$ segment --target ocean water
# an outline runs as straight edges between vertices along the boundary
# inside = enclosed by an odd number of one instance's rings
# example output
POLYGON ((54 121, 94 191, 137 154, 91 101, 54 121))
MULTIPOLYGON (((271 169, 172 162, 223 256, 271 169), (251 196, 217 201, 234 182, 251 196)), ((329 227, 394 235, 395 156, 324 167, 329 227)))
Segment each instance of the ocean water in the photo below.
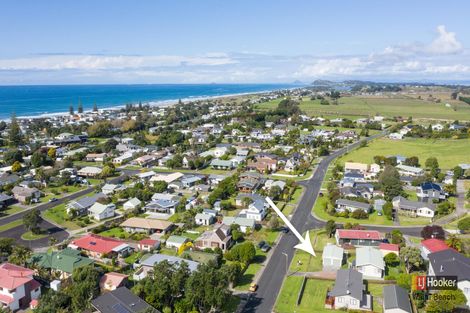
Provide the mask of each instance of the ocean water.
POLYGON ((95 102, 99 108, 108 108, 120 106, 130 103, 140 103, 174 101, 180 99, 200 98, 258 92, 275 90, 296 87, 292 85, 282 84, 149 84, 147 85, 65 85, 21 86, 0 86, 0 119, 8 119, 13 112, 19 117, 46 115, 55 113, 68 112, 71 103, 77 111, 79 101, 81 102, 85 110, 91 110, 95 102))

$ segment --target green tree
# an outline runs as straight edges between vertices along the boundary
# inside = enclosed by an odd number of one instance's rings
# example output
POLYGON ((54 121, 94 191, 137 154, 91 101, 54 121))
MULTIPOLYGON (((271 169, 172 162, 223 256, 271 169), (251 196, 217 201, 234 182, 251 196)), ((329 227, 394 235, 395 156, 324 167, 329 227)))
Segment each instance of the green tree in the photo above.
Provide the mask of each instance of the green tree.
POLYGON ((388 201, 384 204, 384 205, 382 209, 383 211, 384 216, 389 220, 392 220, 393 206, 392 202, 388 201))
POLYGON ((243 243, 235 245, 231 250, 226 253, 226 258, 229 260, 234 261, 238 261, 243 263, 248 264, 253 260, 256 254, 256 250, 253 244, 253 243, 247 241, 243 243))
POLYGON ((278 216, 272 215, 268 223, 268 225, 269 229, 274 230, 278 229, 279 227, 279 221, 277 217, 278 216))
POLYGON ((431 295, 426 307, 426 313, 442 313, 453 312, 455 308, 461 305, 464 305, 467 301, 466 297, 460 289, 454 290, 442 290, 435 294, 431 295))
POLYGON ((12 165, 11 171, 15 173, 20 171, 22 168, 21 163, 19 161, 15 161, 12 165))
POLYGON ((404 246, 405 244, 405 240, 401 231, 394 229, 396 230, 392 230, 389 235, 390 236, 390 240, 392 244, 397 244, 401 246, 404 246))
POLYGON ((11 116, 10 126, 9 135, 8 133, 9 145, 11 147, 17 147, 23 144, 24 138, 15 114, 13 113, 11 116))
POLYGON ((82 312, 86 309, 89 309, 91 306, 91 300, 99 295, 100 291, 99 286, 99 277, 100 275, 97 269, 90 265, 74 269, 72 276, 72 283, 67 290, 67 294, 71 297, 71 307, 74 312, 82 312))
POLYGON ((13 247, 12 251, 8 258, 8 262, 21 266, 26 266, 27 260, 29 260, 31 256, 31 250, 23 246, 18 245, 13 247))
POLYGON ((39 234, 41 230, 39 226, 42 220, 42 218, 38 209, 34 208, 26 213, 23 217, 23 223, 26 229, 34 234, 39 234))
POLYGON ((433 177, 437 177, 437 174, 439 174, 439 164, 437 158, 433 157, 428 157, 430 158, 426 159, 425 166, 427 170, 429 170, 431 176, 433 177))
POLYGON ((399 265, 400 261, 399 257, 394 253, 388 253, 388 254, 384 256, 384 260, 387 266, 391 267, 395 267, 395 266, 399 265))
POLYGON ((79 114, 80 112, 80 114, 83 113, 83 106, 81 101, 79 100, 78 106, 77 110, 79 114))
POLYGON ((413 269, 419 269, 424 263, 424 261, 421 255, 421 253, 419 249, 415 247, 403 247, 400 251, 400 256, 403 261, 405 264, 406 269, 408 273, 413 269))
POLYGON ((4 257, 6 257, 11 254, 15 241, 13 238, 1 238, 0 236, 0 259, 4 257))
POLYGON ((72 104, 70 104, 69 109, 69 113, 70 115, 74 115, 74 108, 72 104))
POLYGON ((326 234, 327 234, 330 239, 335 232, 337 227, 337 226, 334 220, 328 220, 326 224, 325 223, 325 228, 326 234))
POLYGON ((98 108, 96 103, 94 103, 93 106, 93 112, 98 112, 98 108))
POLYGON ((463 248, 462 240, 460 238, 453 234, 451 234, 446 241, 446 243, 449 247, 454 249, 459 252, 462 252, 463 248))
POLYGON ((401 183, 399 174, 395 167, 390 165, 386 165, 378 180, 383 192, 384 192, 384 196, 387 201, 391 201, 395 197, 400 195, 403 193, 403 189, 401 183))
POLYGON ((9 150, 5 152, 3 156, 3 160, 7 165, 11 165, 16 162, 23 162, 23 159, 22 152, 17 149, 9 149, 9 150))
POLYGON ((274 200, 278 200, 280 195, 282 194, 282 191, 280 187, 278 186, 272 186, 269 191, 269 197, 274 200))

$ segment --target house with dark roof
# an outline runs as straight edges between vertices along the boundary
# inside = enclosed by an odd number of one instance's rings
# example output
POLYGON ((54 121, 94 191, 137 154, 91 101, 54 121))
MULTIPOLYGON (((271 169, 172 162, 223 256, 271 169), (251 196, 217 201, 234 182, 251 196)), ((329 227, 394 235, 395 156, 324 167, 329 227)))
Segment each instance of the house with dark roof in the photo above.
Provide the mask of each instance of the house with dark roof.
POLYGON ((435 204, 431 203, 416 201, 412 201, 405 198, 401 196, 397 196, 392 199, 393 206, 396 211, 400 214, 407 215, 413 217, 422 217, 433 218, 435 214, 436 206, 435 204))
POLYGON ((99 199, 106 198, 106 195, 100 192, 101 193, 95 193, 95 194, 91 196, 87 196, 79 199, 70 201, 66 206, 67 215, 68 214, 74 214, 79 215, 79 216, 88 214, 88 209, 92 207, 94 203, 96 203, 99 199))
POLYGON ((366 288, 363 282, 363 278, 361 273, 353 269, 341 269, 337 271, 335 283, 332 290, 328 292, 326 302, 330 304, 330 307, 339 310, 363 310, 368 311, 372 310, 372 296, 366 292, 366 288))
POLYGON ((337 199, 335 203, 335 210, 338 212, 342 212, 346 211, 353 212, 359 210, 361 210, 365 212, 365 213, 369 213, 372 206, 368 203, 356 201, 345 199, 337 199))
POLYGON ((159 311, 155 309, 143 300, 137 296, 125 287, 121 287, 111 291, 103 294, 92 301, 92 305, 98 312, 103 313, 140 313, 144 312, 149 313, 159 313, 159 311))
POLYGON ((407 290, 399 286, 395 285, 387 285, 383 287, 383 313, 413 313, 409 297, 407 290))
POLYGON ((444 191, 441 185, 431 182, 427 182, 422 184, 417 188, 417 195, 419 200, 425 202, 429 202, 445 200, 448 194, 444 191))
POLYGON ((0 209, 5 208, 12 204, 14 202, 15 202, 13 197, 10 196, 2 193, 0 193, 0 209))
POLYGON ((453 249, 448 249, 437 252, 431 253, 428 255, 429 261, 428 275, 437 276, 456 276, 458 281, 457 286, 464 294, 467 300, 467 306, 470 306, 470 258, 467 257, 453 249))

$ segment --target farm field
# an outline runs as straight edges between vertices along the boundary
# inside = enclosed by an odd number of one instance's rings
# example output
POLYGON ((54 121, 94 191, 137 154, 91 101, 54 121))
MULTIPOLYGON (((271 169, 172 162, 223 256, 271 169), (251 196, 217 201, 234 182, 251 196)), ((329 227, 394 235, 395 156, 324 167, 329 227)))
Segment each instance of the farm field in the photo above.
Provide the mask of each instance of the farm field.
POLYGON ((470 163, 470 139, 451 140, 449 139, 415 139, 413 138, 401 140, 395 140, 384 138, 380 138, 369 143, 367 147, 357 149, 339 158, 337 162, 343 164, 348 161, 368 163, 373 163, 373 157, 377 155, 389 156, 390 155, 401 155, 406 157, 417 156, 421 164, 424 165, 425 160, 430 157, 436 157, 440 165, 441 169, 450 169, 461 163, 470 163))
MULTIPOLYGON (((429 101, 406 96, 396 96, 380 97, 376 96, 364 97, 344 97, 339 99, 338 105, 321 105, 319 100, 304 99, 300 105, 301 110, 312 116, 327 115, 341 116, 348 115, 352 117, 358 117, 373 116, 377 114, 389 117, 399 116, 429 119, 464 120, 470 120, 470 106, 462 102, 457 101, 452 103, 450 108, 445 106, 446 100, 440 103, 436 103, 429 101)), ((256 105, 260 110, 272 109, 276 107, 280 99, 274 100, 256 105)))

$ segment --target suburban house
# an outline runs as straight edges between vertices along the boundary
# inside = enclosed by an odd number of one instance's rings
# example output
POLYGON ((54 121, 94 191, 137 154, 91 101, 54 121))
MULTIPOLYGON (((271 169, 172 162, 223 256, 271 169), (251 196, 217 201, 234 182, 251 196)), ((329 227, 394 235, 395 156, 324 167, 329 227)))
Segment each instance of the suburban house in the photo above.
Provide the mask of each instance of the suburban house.
POLYGON ((350 162, 345 162, 344 166, 344 170, 345 172, 354 171, 359 171, 364 173, 368 171, 369 169, 369 165, 364 163, 350 162))
POLYGON ((6 195, 2 193, 0 193, 0 209, 5 208, 12 204, 14 202, 14 198, 8 195, 6 195))
POLYGON ((212 215, 201 213, 197 213, 195 216, 195 223, 198 225, 202 225, 206 226, 210 225, 215 222, 215 217, 212 215))
POLYGON ((400 164, 396 166, 396 168, 400 175, 407 176, 414 176, 412 177, 420 176, 424 175, 424 170, 420 168, 406 165, 402 164, 400 164))
POLYGON ((383 288, 383 313, 413 313, 409 297, 407 290, 399 286, 395 285, 385 285, 383 288))
POLYGON ((232 226, 230 225, 235 224, 239 225, 240 229, 241 232, 245 233, 249 230, 253 230, 254 229, 256 225, 256 221, 254 219, 250 218, 241 217, 237 216, 238 217, 232 217, 226 216, 225 218, 224 216, 222 223, 225 225, 232 226))
POLYGON ((140 157, 139 157, 134 160, 135 163, 142 167, 146 167, 156 162, 158 158, 157 157, 156 155, 144 155, 140 157))
POLYGON ((77 171, 77 175, 84 177, 87 177, 92 178, 97 177, 101 174, 102 170, 102 169, 98 167, 86 166, 88 167, 83 167, 83 168, 77 171))
POLYGON ((114 217, 115 212, 114 211, 116 207, 114 203, 106 204, 102 204, 98 202, 95 202, 88 210, 88 215, 94 218, 95 220, 100 221, 109 218, 114 217))
POLYGON ((258 157, 256 157, 254 161, 250 159, 247 163, 247 166, 246 166, 248 170, 256 170, 262 173, 267 172, 273 172, 277 170, 278 161, 276 157, 268 155, 263 154, 258 157))
POLYGON ((78 216, 82 215, 86 215, 88 213, 88 209, 100 199, 107 198, 105 197, 107 196, 102 193, 97 193, 93 195, 88 197, 84 197, 79 199, 70 201, 66 206, 66 210, 67 214, 72 215, 72 214, 78 216))
POLYGON ((379 231, 365 230, 357 230, 337 229, 335 233, 335 238, 338 245, 346 244, 356 246, 378 246, 383 240, 382 236, 379 231))
POLYGON ((92 301, 92 305, 95 310, 100 313, 114 313, 118 312, 135 313, 147 312, 150 313, 158 313, 158 311, 152 307, 147 303, 139 297, 137 296, 125 287, 121 287, 112 291, 104 293, 92 301))
POLYGON ((214 169, 225 170, 229 170, 234 168, 234 165, 232 161, 228 160, 213 159, 210 164, 210 166, 214 169))
POLYGON ((328 244, 323 248, 322 259, 323 271, 336 271, 340 269, 343 264, 345 258, 344 257, 344 249, 333 244, 328 244))
POLYGON ((232 243, 232 238, 230 234, 230 228, 225 225, 221 225, 216 229, 212 231, 206 231, 203 233, 195 240, 194 245, 198 248, 202 250, 206 248, 214 249, 215 248, 219 248, 224 252, 228 250, 231 246, 233 242, 232 243))
POLYGON ((258 175, 255 173, 242 173, 239 178, 239 180, 237 184, 237 188, 238 188, 240 192, 249 193, 250 193, 256 190, 260 186, 262 182, 262 178, 258 175))
POLYGON ((372 311, 372 296, 366 293, 366 288, 363 282, 363 278, 361 273, 353 269, 341 269, 337 271, 335 283, 333 289, 328 292, 325 306, 328 306, 337 310, 359 310, 372 311))
POLYGON ((149 252, 153 250, 158 249, 160 246, 160 241, 152 239, 143 239, 139 241, 138 246, 138 250, 140 251, 144 251, 149 252))
POLYGON ((134 273, 133 278, 136 282, 143 279, 148 275, 149 272, 153 271, 155 265, 165 261, 169 262, 170 264, 174 264, 178 265, 182 262, 185 262, 188 266, 188 267, 191 272, 196 271, 199 264, 198 262, 181 258, 179 257, 161 254, 153 254, 145 259, 139 261, 139 263, 134 264, 134 268, 141 267, 134 273))
POLYGON ((128 275, 123 274, 115 272, 111 272, 104 274, 101 278, 99 284, 101 290, 104 291, 111 291, 115 290, 120 287, 124 287, 126 284, 128 280, 128 275))
POLYGON ((168 237, 168 238, 165 242, 167 248, 174 248, 178 249, 184 244, 190 241, 188 238, 182 236, 172 235, 168 237))
POLYGON ((369 213, 371 206, 369 203, 354 201, 346 199, 339 199, 334 203, 336 204, 335 209, 338 212, 342 212, 346 211, 353 212, 357 210, 361 210, 367 213, 369 213))
POLYGON ((459 253, 453 249, 448 249, 432 253, 428 255, 429 261, 428 275, 439 276, 456 276, 458 281, 457 286, 464 294, 467 300, 467 306, 470 306, 470 259, 459 253))
POLYGON ((428 260, 429 253, 433 253, 449 249, 451 249, 445 242, 444 240, 433 238, 429 238, 431 239, 422 240, 421 243, 421 254, 423 258, 423 259, 428 260))
POLYGON ((417 195, 419 200, 425 202, 429 202, 445 200, 447 196, 447 195, 444 191, 441 185, 434 183, 431 182, 427 182, 422 184, 417 188, 417 195))
POLYGON ((127 211, 128 210, 134 210, 140 208, 142 203, 139 199, 134 197, 130 199, 123 204, 123 209, 127 211))
POLYGON ((169 214, 173 214, 176 212, 176 208, 179 204, 181 199, 179 196, 171 194, 163 193, 155 193, 152 197, 152 201, 145 206, 145 210, 148 212, 160 213, 169 214))
POLYGON ((390 253, 393 253, 399 256, 399 246, 398 244, 384 243, 380 243, 378 247, 380 251, 381 251, 383 256, 385 256, 390 253))
POLYGON ((97 260, 107 257, 115 256, 124 257, 128 256, 131 253, 132 249, 128 244, 120 240, 113 238, 105 237, 94 234, 88 234, 82 237, 71 241, 68 247, 74 249, 81 251, 85 254, 92 258, 99 259, 97 260))
POLYGON ((405 214, 409 216, 416 217, 418 216, 423 217, 433 218, 435 214, 436 205, 432 203, 421 202, 417 201, 410 201, 405 198, 398 196, 394 198, 393 197, 392 201, 394 209, 399 213, 405 214))
POLYGON ((43 268, 48 270, 52 273, 59 275, 60 279, 66 279, 71 276, 74 270, 78 268, 92 264, 94 261, 86 257, 81 256, 80 251, 68 248, 62 250, 38 253, 34 253, 30 259, 29 262, 40 268, 43 268))
POLYGON ((114 158, 113 157, 112 163, 116 165, 119 165, 124 164, 130 161, 134 158, 134 153, 130 151, 127 151, 121 155, 114 158))
POLYGON ((174 224, 168 221, 148 218, 131 217, 119 225, 125 230, 130 233, 142 232, 149 234, 157 233, 164 234, 168 232, 172 228, 174 224))
POLYGON ((90 153, 86 155, 85 160, 88 162, 104 162, 105 159, 107 155, 106 153, 90 153))
POLYGON ((27 204, 37 202, 41 196, 41 191, 36 188, 31 188, 18 186, 14 186, 12 190, 13 196, 16 200, 24 204, 27 204))
POLYGON ((167 183, 168 184, 173 182, 183 177, 185 175, 179 172, 174 172, 176 173, 163 174, 159 174, 155 175, 150 178, 150 182, 161 181, 163 181, 167 183))
POLYGON ((31 301, 39 298, 41 294, 41 285, 33 277, 34 271, 26 268, 8 263, 0 264, 0 308, 10 309, 13 312, 22 309, 29 308, 31 301))
POLYGON ((364 276, 374 278, 382 278, 385 270, 385 263, 383 259, 383 255, 380 250, 370 246, 365 247, 360 247, 356 249, 356 259, 354 262, 355 269, 364 275, 364 276))

